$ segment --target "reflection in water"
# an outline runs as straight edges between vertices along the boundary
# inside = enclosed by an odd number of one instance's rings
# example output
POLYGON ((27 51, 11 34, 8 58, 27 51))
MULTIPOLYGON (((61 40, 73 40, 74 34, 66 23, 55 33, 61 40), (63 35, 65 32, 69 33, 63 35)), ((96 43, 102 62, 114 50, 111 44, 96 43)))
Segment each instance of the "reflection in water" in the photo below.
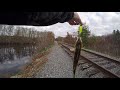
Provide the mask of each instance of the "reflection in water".
POLYGON ((2 46, 4 45, 0 46, 0 77, 6 76, 3 74, 8 74, 9 71, 9 73, 12 72, 12 73, 18 71, 18 68, 26 64, 27 63, 28 63, 32 60, 30 60, 33 55, 34 54, 35 54, 37 47, 32 45, 12 45, 14 46, 9 45, 5 46, 6 45, 2 46))
POLYGON ((24 57, 28 56, 32 56, 35 52, 36 48, 35 46, 23 46, 25 47, 21 46, 0 46, 0 63, 4 63, 6 61, 15 61, 13 60, 19 59, 19 60, 24 57))

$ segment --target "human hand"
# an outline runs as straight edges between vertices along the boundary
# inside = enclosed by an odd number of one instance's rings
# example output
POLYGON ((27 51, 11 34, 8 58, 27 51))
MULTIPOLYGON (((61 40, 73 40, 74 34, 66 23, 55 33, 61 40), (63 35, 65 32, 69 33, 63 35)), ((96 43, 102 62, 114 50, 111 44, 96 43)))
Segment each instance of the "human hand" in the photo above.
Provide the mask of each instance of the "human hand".
POLYGON ((74 12, 74 17, 70 20, 67 22, 71 25, 80 25, 78 24, 82 25, 83 25, 83 24, 77 12, 74 12))

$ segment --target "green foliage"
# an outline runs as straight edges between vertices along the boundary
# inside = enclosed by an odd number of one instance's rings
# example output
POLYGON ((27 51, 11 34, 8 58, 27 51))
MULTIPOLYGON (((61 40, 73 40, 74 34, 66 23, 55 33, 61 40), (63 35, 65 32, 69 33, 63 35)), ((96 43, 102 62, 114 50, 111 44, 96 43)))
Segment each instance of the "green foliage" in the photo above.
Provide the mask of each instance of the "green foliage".
POLYGON ((82 42, 83 42, 83 46, 86 47, 88 46, 88 40, 90 33, 89 28, 86 24, 84 27, 83 25, 83 30, 81 34, 82 42))
MULTIPOLYGON (((115 40, 113 40, 116 45, 119 41, 120 42, 120 31, 118 30, 114 30, 113 33, 113 39, 115 40)), ((119 43, 119 44, 120 44, 120 43, 119 43)))

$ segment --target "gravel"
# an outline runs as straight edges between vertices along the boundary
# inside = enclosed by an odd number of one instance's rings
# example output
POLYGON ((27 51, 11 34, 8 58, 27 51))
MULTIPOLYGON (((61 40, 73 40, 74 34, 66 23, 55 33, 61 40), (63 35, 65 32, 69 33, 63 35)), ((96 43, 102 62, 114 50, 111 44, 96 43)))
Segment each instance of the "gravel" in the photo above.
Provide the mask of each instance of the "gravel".
MULTIPOLYGON (((55 42, 55 44, 52 48, 50 53, 46 56, 48 60, 38 72, 36 73, 35 78, 73 78, 73 61, 69 55, 56 43, 58 42, 55 42)), ((86 62, 86 60, 82 59, 84 60, 80 59, 82 60, 79 60, 79 64, 76 71, 76 78, 107 78, 108 76, 100 72, 98 71, 100 70, 98 70, 86 62), (84 68, 86 69, 83 69, 84 68)))
POLYGON ((56 41, 54 47, 52 47, 52 51, 47 55, 48 60, 45 65, 44 65, 42 69, 41 68, 37 74, 36 74, 35 78, 73 78, 73 62, 69 55, 57 44, 57 43, 56 41))

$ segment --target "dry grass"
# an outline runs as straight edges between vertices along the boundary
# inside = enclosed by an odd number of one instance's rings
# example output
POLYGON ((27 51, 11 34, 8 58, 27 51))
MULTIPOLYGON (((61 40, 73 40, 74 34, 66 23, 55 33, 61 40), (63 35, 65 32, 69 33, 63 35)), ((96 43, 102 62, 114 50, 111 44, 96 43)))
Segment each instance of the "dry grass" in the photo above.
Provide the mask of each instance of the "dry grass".
POLYGON ((47 61, 48 60, 46 56, 48 54, 50 54, 48 53, 52 50, 51 49, 50 47, 48 50, 35 56, 32 61, 32 63, 25 67, 24 66, 24 70, 18 74, 14 76, 10 77, 13 78, 34 78, 34 77, 36 74, 43 66, 47 61))

